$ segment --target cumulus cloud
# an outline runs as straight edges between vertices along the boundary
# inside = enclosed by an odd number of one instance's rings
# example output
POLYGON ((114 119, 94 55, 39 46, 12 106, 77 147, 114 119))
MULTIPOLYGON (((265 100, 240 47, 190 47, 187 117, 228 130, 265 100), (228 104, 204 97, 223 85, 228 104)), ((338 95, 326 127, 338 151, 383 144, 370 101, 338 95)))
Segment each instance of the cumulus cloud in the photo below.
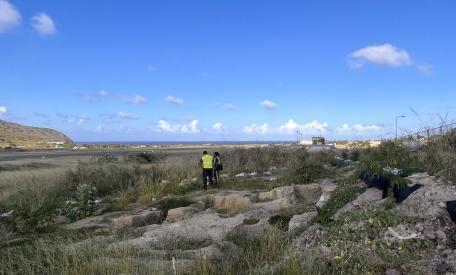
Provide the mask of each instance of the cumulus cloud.
POLYGON ((4 106, 0 106, 0 116, 1 116, 7 112, 7 108, 4 106))
POLYGON ((0 33, 5 32, 14 27, 19 25, 21 20, 21 16, 20 14, 14 6, 7 1, 5 0, 0 0, 0 33))
POLYGON ((254 124, 244 127, 244 133, 251 134, 260 134, 264 135, 268 134, 289 135, 294 135, 298 129, 302 134, 322 134, 328 131, 328 124, 317 121, 319 120, 314 120, 305 124, 300 124, 296 122, 292 119, 290 119, 285 123, 276 128, 270 126, 266 123, 260 125, 254 124))
POLYGON ((224 128, 223 124, 221 122, 217 122, 213 124, 212 129, 216 132, 223 132, 224 128))
POLYGON ((182 105, 184 102, 185 101, 181 98, 180 98, 173 96, 170 95, 165 98, 165 102, 169 104, 171 104, 182 105))
POLYGON ((270 129, 268 124, 267 123, 260 125, 253 124, 244 127, 244 132, 248 134, 260 134, 264 135, 270 133, 270 129))
POLYGON ((317 120, 314 120, 305 124, 300 125, 291 119, 289 119, 285 124, 281 125, 278 129, 278 133, 281 134, 291 135, 296 133, 297 130, 304 134, 322 134, 326 132, 328 127, 328 123, 322 123, 317 120))
POLYGON ((384 128, 383 126, 372 124, 365 125, 359 124, 350 125, 346 124, 343 124, 337 128, 336 131, 339 134, 345 135, 358 134, 366 134, 381 130, 385 129, 384 128))
POLYGON ((33 28, 39 33, 45 35, 51 35, 56 33, 56 27, 54 22, 50 16, 44 13, 39 13, 31 18, 33 28))
POLYGON ((176 133, 199 133, 200 131, 197 126, 198 126, 198 120, 192 120, 188 123, 184 124, 175 124, 168 122, 170 121, 163 120, 159 120, 156 126, 161 132, 176 133))
POLYGON ((135 96, 129 99, 127 99, 127 102, 131 104, 138 105, 145 104, 147 101, 147 99, 142 96, 138 95, 135 95, 135 96))
POLYGON ((375 45, 366 47, 358 50, 350 54, 349 60, 349 64, 351 68, 358 69, 364 67, 366 63, 370 63, 383 66, 394 67, 407 66, 413 64, 412 59, 406 50, 398 48, 390 44, 385 44, 381 45, 375 45))
POLYGON ((121 119, 138 120, 139 118, 139 116, 138 115, 133 113, 129 113, 121 111, 117 113, 117 117, 121 118, 121 119))
POLYGON ((230 103, 226 105, 225 108, 231 111, 232 111, 236 110, 236 106, 230 103))
POLYGON ((278 106, 278 104, 269 100, 265 100, 261 102, 260 101, 260 106, 265 109, 268 110, 272 110, 277 108, 278 106))

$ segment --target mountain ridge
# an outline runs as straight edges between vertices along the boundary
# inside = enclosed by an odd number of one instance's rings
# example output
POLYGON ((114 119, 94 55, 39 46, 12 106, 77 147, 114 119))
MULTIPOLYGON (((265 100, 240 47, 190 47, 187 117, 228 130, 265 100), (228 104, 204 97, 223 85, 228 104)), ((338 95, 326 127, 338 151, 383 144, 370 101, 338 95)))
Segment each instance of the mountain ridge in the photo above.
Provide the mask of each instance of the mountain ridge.
POLYGON ((60 147, 73 144, 73 141, 65 134, 54 129, 48 128, 29 126, 3 120, 0 119, 0 148, 51 148, 60 147))

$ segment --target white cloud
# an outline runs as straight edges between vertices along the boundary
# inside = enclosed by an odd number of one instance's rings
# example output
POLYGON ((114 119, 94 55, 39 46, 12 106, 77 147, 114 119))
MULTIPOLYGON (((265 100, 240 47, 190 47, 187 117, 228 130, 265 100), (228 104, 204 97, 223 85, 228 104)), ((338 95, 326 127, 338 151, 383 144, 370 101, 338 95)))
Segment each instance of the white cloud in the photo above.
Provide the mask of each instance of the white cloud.
POLYGON ((277 108, 278 106, 278 104, 269 100, 265 100, 261 102, 260 101, 260 106, 265 109, 268 110, 272 110, 277 108))
POLYGON ((159 120, 156 126, 161 132, 178 133, 199 133, 200 131, 197 126, 198 126, 198 120, 193 120, 186 124, 173 124, 165 120, 159 120))
POLYGON ((216 132, 221 133, 219 132, 223 132, 224 128, 223 124, 221 122, 217 122, 213 124, 212 129, 216 132))
POLYGON ((412 65, 413 63, 411 58, 407 51, 403 49, 398 48, 390 44, 385 44, 383 45, 379 45, 369 46, 358 50, 350 54, 349 64, 351 68, 358 69, 363 67, 367 63, 391 67, 396 67, 412 65))
POLYGON ((145 104, 147 101, 147 99, 142 96, 138 95, 136 95, 132 98, 127 100, 128 103, 136 105, 145 104))
POLYGON ((295 135, 298 129, 302 134, 322 134, 328 131, 328 123, 322 123, 317 120, 312 121, 305 124, 296 123, 293 119, 289 119, 287 122, 277 128, 272 128, 266 123, 260 125, 252 124, 248 126, 244 127, 244 132, 248 134, 260 134, 264 135, 268 134, 289 135, 295 135))
POLYGON ((425 75, 429 75, 432 74, 433 70, 433 66, 429 64, 420 64, 416 66, 419 72, 425 75))
POLYGON ((51 17, 44 13, 40 13, 32 17, 31 22, 32 20, 32 25, 35 30, 41 34, 46 35, 51 35, 56 33, 56 29, 55 24, 51 17))
POLYGON ((99 92, 99 96, 103 97, 107 97, 109 95, 107 91, 105 90, 100 90, 99 92))
POLYGON ((298 130, 303 134, 322 134, 326 132, 328 127, 328 123, 322 123, 317 120, 314 120, 305 124, 301 125, 295 122, 291 119, 289 119, 285 124, 281 125, 278 129, 278 133, 281 134, 291 135, 296 133, 297 129, 298 130))
POLYGON ((0 116, 1 116, 7 112, 7 108, 4 106, 0 106, 0 116))
POLYGON ((3 0, 0 0, 0 33, 5 32, 14 27, 19 25, 21 20, 21 16, 14 6, 7 1, 3 0))
POLYGON ((121 118, 122 119, 138 120, 139 118, 139 116, 138 115, 133 113, 129 113, 121 111, 117 113, 117 117, 121 118))
POLYGON ((252 124, 249 126, 245 126, 244 128, 244 132, 248 134, 260 134, 264 135, 270 133, 270 129, 268 124, 265 123, 265 124, 260 125, 252 124))
POLYGON ((236 106, 234 105, 229 103, 229 104, 226 105, 225 108, 232 111, 236 110, 236 106))
POLYGON ((347 135, 356 134, 364 134, 371 133, 377 131, 382 130, 385 128, 383 126, 372 124, 365 125, 359 124, 350 125, 346 124, 343 124, 337 128, 336 131, 339 134, 347 135))
POLYGON ((182 98, 178 98, 174 96, 168 96, 165 98, 165 102, 169 104, 172 104, 181 105, 185 102, 184 101, 182 98))

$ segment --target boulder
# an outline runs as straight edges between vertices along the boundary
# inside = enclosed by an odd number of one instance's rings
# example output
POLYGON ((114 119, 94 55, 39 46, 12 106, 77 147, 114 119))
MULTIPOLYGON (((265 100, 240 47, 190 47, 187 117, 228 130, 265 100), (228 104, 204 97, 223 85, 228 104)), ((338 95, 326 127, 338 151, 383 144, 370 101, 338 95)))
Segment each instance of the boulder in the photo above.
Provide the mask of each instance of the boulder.
POLYGON ((174 222, 176 221, 190 218, 190 217, 199 212, 199 210, 198 209, 194 207, 189 206, 187 207, 182 207, 171 209, 168 210, 166 221, 169 222, 174 222))
POLYGON ((427 175, 425 172, 407 177, 414 184, 420 184, 424 186, 414 192, 396 208, 400 213, 411 216, 429 219, 440 218, 450 219, 450 215, 447 209, 445 208, 446 202, 456 200, 456 187, 451 185, 446 184, 439 178, 427 175))
POLYGON ((294 215, 291 219, 289 223, 289 231, 300 230, 306 229, 317 215, 317 212, 309 212, 301 215, 294 215))
POLYGON ((164 219, 164 215, 162 211, 156 210, 143 210, 141 212, 129 215, 125 215, 112 219, 113 227, 141 227, 152 224, 157 224, 161 223, 164 219))
POLYGON ((242 238, 250 239, 254 239, 258 238, 265 232, 270 228, 272 227, 270 223, 269 224, 268 219, 264 219, 258 220, 254 223, 250 223, 254 219, 245 219, 244 222, 233 229, 232 234, 242 236, 242 238))
POLYGON ((141 238, 138 238, 119 243, 117 245, 131 245, 135 247, 143 248, 158 247, 162 244, 170 241, 175 242, 213 242, 225 240, 226 235, 239 225, 242 224, 245 218, 242 214, 233 217, 223 218, 218 214, 209 209, 204 212, 200 212, 188 219, 178 221, 171 223, 166 223, 154 225, 150 225, 144 228, 145 232, 141 238))
POLYGON ((330 199, 332 194, 335 190, 337 187, 337 183, 332 179, 324 179, 319 183, 321 190, 321 195, 317 202, 316 201, 316 206, 317 210, 321 209, 330 199))
POLYGON ((337 219, 342 215, 346 213, 355 209, 358 210, 364 209, 370 206, 375 206, 379 205, 385 201, 382 198, 383 194, 382 190, 380 190, 376 188, 368 188, 367 190, 360 195, 353 201, 346 204, 345 206, 338 210, 334 216, 335 219, 337 219))
POLYGON ((261 201, 271 201, 275 200, 282 199, 286 200, 290 202, 295 202, 297 198, 296 199, 295 187, 293 186, 286 186, 282 187, 279 187, 272 190, 268 192, 262 192, 258 193, 258 200, 261 201))
POLYGON ((213 204, 214 209, 242 209, 247 207, 252 204, 252 192, 230 191, 224 191, 216 194, 211 197, 213 204))

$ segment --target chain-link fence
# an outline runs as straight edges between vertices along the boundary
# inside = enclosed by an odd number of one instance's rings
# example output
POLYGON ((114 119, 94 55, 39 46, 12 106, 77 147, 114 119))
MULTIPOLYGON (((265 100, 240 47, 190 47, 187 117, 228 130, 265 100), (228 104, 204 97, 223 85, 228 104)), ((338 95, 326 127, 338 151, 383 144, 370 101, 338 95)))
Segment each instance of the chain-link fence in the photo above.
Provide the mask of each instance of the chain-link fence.
POLYGON ((411 134, 405 135, 397 138, 399 139, 397 140, 408 146, 415 147, 429 143, 432 139, 437 138, 452 132, 456 131, 456 123, 448 124, 433 128, 431 128, 411 134))

